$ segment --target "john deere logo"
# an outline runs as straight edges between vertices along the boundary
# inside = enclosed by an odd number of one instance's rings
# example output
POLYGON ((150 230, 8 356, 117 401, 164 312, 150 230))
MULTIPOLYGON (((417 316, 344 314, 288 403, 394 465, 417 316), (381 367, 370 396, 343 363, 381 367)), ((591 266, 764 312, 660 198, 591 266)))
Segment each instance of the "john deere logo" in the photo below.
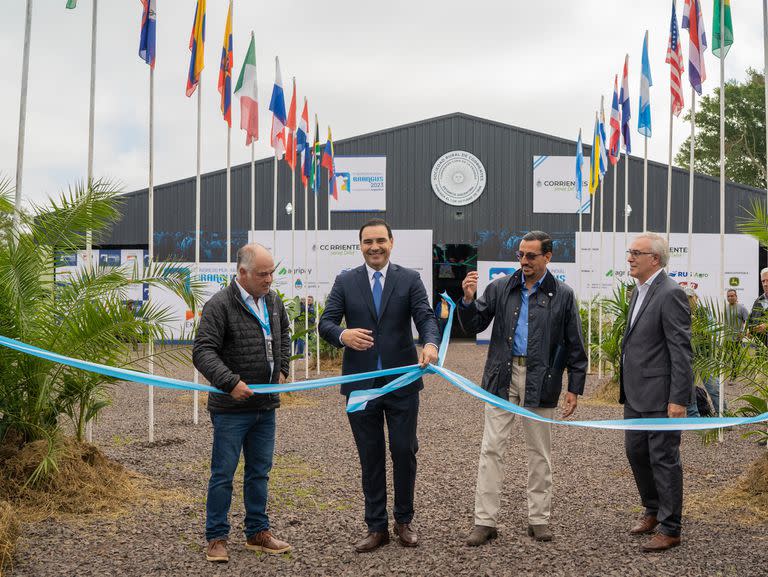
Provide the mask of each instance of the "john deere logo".
POLYGON ((729 286, 734 287, 738 287, 740 284, 740 279, 737 277, 731 277, 729 280, 729 286))

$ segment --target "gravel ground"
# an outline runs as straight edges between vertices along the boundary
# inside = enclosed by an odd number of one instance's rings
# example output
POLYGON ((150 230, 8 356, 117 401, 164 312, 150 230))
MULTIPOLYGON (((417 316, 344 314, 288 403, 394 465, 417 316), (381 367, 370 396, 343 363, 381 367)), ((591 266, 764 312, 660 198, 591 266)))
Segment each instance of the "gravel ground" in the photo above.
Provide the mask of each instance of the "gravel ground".
MULTIPOLYGON (((524 443, 518 423, 510 443, 498 540, 478 548, 468 548, 462 543, 472 524, 475 478, 482 427, 482 404, 434 376, 428 378, 421 399, 419 435, 420 445, 414 526, 420 537, 420 547, 406 550, 394 542, 371 554, 357 555, 351 545, 365 533, 359 465, 341 397, 335 389, 303 393, 297 402, 279 409, 275 468, 272 477, 270 514, 274 532, 294 545, 294 553, 282 556, 257 555, 244 550, 242 494, 237 482, 233 501, 229 564, 213 565, 204 561, 204 511, 212 430, 206 411, 201 409, 199 426, 192 425, 192 394, 177 391, 155 390, 156 442, 146 443, 146 387, 122 383, 116 390, 114 405, 103 413, 93 439, 111 457, 149 478, 154 488, 170 490, 175 497, 150 501, 118 516, 32 523, 23 528, 12 576, 22 577, 119 575, 125 577, 156 575, 482 575, 766 575, 768 563, 768 531, 766 525, 743 516, 736 522, 717 497, 765 450, 731 430, 722 444, 703 445, 697 434, 685 433, 683 442, 686 500, 682 547, 657 555, 639 553, 639 541, 625 532, 640 512, 638 495, 624 455, 622 433, 560 426, 554 429, 553 543, 536 543, 525 535, 526 519, 524 443)), ((447 366, 479 382, 487 349, 465 341, 452 344, 447 366)), ((620 407, 591 404, 586 399, 575 414, 580 419, 620 418, 620 407)), ((191 370, 180 370, 174 376, 191 379, 191 370)), ((728 387, 728 397, 737 396, 737 387, 728 387)), ((594 377, 588 384, 588 393, 596 384, 594 377)))

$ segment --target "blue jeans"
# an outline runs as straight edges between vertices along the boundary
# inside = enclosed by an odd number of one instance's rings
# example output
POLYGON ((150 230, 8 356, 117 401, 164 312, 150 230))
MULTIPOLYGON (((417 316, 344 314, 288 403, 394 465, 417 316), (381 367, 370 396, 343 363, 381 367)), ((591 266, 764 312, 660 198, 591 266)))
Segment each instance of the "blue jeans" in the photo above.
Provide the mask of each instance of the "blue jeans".
MULTIPOLYGON (((714 411, 717 416, 719 413, 719 408, 720 392, 719 394, 720 381, 718 377, 713 377, 704 381, 704 386, 712 402, 714 411)), ((727 411, 727 404, 724 400, 724 411, 727 411)))
POLYGON ((302 355, 304 354, 305 346, 305 341, 302 339, 296 339, 294 342, 294 354, 298 355, 302 355))
POLYGON ((265 411, 257 411, 245 413, 210 413, 214 431, 211 460, 211 476, 209 482, 206 509, 206 540, 226 538, 230 530, 228 515, 231 502, 234 476, 242 450, 245 460, 243 490, 245 510, 245 534, 247 538, 263 530, 269 529, 269 521, 266 511, 269 473, 272 465, 275 437, 275 409, 265 411))

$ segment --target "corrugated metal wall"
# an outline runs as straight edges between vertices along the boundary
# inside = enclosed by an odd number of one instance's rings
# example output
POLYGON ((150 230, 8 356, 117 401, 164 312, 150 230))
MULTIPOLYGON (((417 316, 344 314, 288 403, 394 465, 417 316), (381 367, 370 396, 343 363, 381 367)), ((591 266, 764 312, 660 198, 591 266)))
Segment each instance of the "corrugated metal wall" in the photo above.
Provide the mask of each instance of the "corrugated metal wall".
MULTIPOLYGON (((452 114, 341 141, 335 144, 336 155, 385 155, 387 159, 387 211, 383 213, 333 213, 333 229, 357 229, 368 217, 384 217, 394 228, 433 229, 435 243, 474 243, 477 230, 521 230, 540 229, 553 232, 578 231, 578 217, 574 214, 536 214, 532 213, 533 157, 539 155, 575 155, 575 142, 565 140, 462 114, 452 114), (465 150, 478 157, 486 168, 486 189, 479 199, 466 207, 454 207, 441 202, 432 191, 430 178, 433 164, 443 154, 453 150, 465 150)), ((155 187, 155 237, 194 231, 195 177, 155 187)), ((102 244, 114 246, 147 244, 147 193, 146 189, 125 195, 124 216, 102 244)), ((201 220, 203 233, 224 236, 226 228, 226 171, 217 171, 202 176, 201 220)), ((250 221, 250 164, 232 168, 232 212, 233 254, 245 240, 250 221)), ((695 179, 694 232, 719 233, 719 181, 707 176, 697 175, 695 179)), ((664 231, 666 222, 667 166, 650 162, 648 168, 648 221, 650 230, 664 231)), ((256 162, 256 229, 272 229, 273 158, 256 162)), ((733 233, 753 198, 764 198, 765 191, 728 183, 726 190, 726 232, 733 233)), ((673 168, 672 232, 687 232, 689 173, 673 168)), ((630 157, 629 176, 630 232, 642 229, 643 159, 630 157)), ((290 229, 290 218, 283 209, 291 197, 291 171, 284 162, 279 162, 278 229, 290 229)), ((613 190, 613 167, 605 176, 605 201, 604 230, 612 230, 613 190)), ((321 193, 319 200, 319 228, 327 228, 327 196, 321 193)), ((624 160, 618 164, 618 205, 624 206, 624 160)), ((296 228, 304 228, 303 191, 297 191, 296 228)), ((194 254, 170 255, 162 243, 158 242, 158 257, 194 258, 194 254)), ((313 199, 310 195, 309 222, 314 225, 313 199)), ((618 231, 623 231, 624 212, 618 215, 618 231)), ((589 230, 591 216, 583 218, 583 230, 589 230)), ((590 147, 585 146, 584 155, 589 156, 590 147)))

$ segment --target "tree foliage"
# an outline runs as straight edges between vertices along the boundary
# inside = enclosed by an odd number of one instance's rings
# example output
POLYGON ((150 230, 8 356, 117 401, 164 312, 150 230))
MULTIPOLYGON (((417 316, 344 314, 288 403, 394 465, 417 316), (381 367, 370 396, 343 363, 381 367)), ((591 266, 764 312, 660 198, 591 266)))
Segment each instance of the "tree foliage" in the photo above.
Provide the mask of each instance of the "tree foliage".
MULTIPOLYGON (((725 157, 726 179, 758 188, 766 188, 766 153, 764 76, 753 69, 747 69, 747 81, 741 82, 732 80, 725 83, 725 157)), ((695 120, 696 125, 694 170, 716 177, 720 176, 720 90, 718 86, 713 94, 697 98, 695 120)), ((688 170, 690 163, 690 136, 682 144, 675 160, 676 164, 688 170)), ((690 109, 683 119, 690 122, 690 109)))

